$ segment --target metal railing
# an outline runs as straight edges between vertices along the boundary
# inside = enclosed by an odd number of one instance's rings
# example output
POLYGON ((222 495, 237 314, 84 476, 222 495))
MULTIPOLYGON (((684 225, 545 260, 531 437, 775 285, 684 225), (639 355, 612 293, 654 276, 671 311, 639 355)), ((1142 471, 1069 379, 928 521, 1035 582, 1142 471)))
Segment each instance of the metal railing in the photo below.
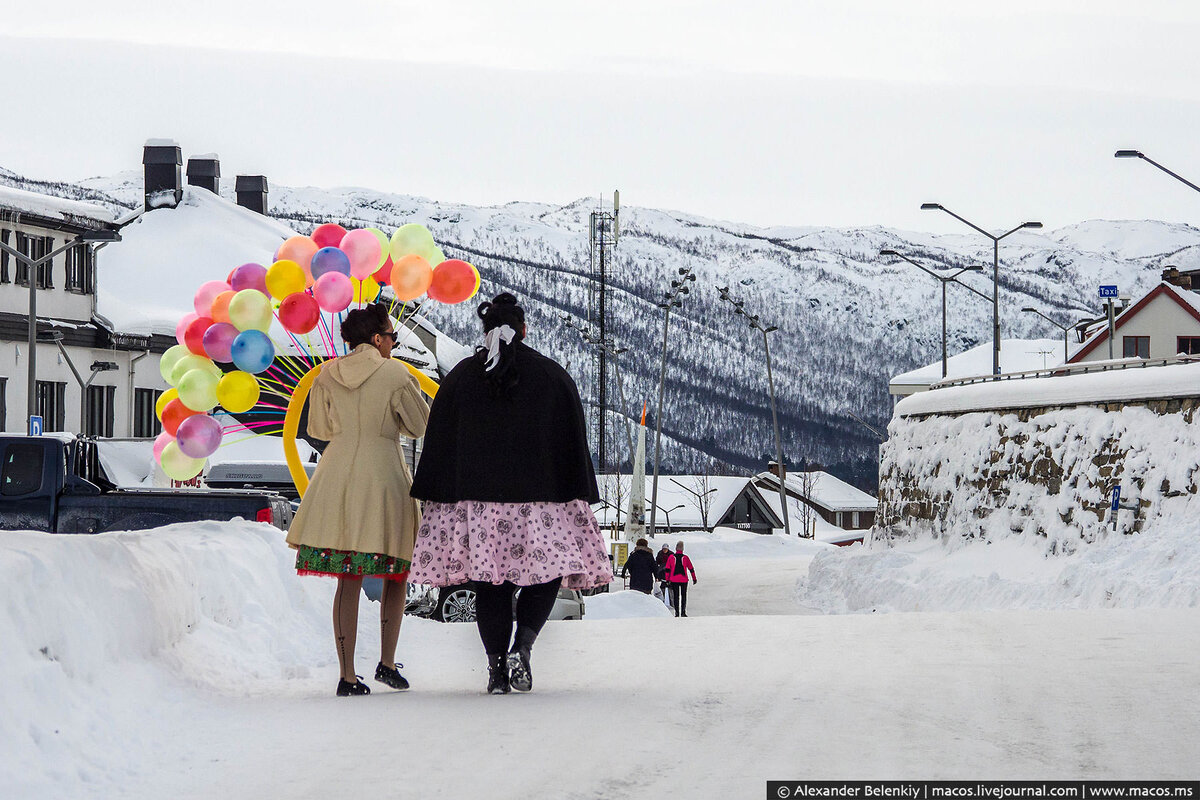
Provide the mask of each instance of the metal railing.
POLYGON ((929 385, 930 390, 989 382, 1043 378, 1152 367, 1160 367, 1194 363, 1200 363, 1200 355, 1178 355, 1164 358, 1144 359, 1139 357, 1089 362, 1038 369, 990 375, 984 375, 942 380, 929 385))

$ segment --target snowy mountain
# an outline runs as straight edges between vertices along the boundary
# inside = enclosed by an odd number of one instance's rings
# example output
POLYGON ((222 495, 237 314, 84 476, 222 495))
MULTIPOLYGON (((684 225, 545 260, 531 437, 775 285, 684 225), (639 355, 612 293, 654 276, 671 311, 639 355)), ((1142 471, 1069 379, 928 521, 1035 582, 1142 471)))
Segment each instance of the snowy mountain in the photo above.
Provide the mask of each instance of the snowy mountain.
MULTIPOLYGON (((663 421, 665 471, 694 472, 717 463, 736 470, 761 469, 774 450, 762 339, 718 300, 716 287, 724 286, 779 331, 770 336, 785 456, 791 462, 813 462, 861 487, 873 490, 877 476, 877 439, 851 413, 882 430, 892 413, 886 384, 892 376, 940 358, 940 284, 914 267, 877 256, 883 247, 898 250, 932 268, 987 263, 986 273, 962 277, 981 291, 990 293, 991 242, 971 233, 942 236, 881 228, 757 227, 629 206, 621 209, 621 239, 611 263, 610 326, 618 346, 629 348, 619 365, 632 415, 647 401, 653 425, 664 315, 656 304, 679 268, 690 266, 698 277, 693 291, 672 315, 663 421)), ((300 232, 326 221, 391 230, 405 222, 426 223, 448 255, 475 263, 482 275, 481 298, 508 289, 526 302, 530 344, 561 361, 578 380, 586 403, 593 395, 590 356, 578 336, 558 319, 564 313, 586 318, 588 297, 588 216, 597 202, 586 198, 564 206, 520 201, 494 207, 475 207, 358 188, 296 188, 271 186, 271 214, 300 232)), ((1156 222, 1089 221, 1054 230, 1016 233, 1001 244, 1001 319, 1004 338, 1054 338, 1059 331, 1020 307, 1032 305, 1065 323, 1097 314, 1096 286, 1111 282, 1136 295, 1155 284, 1163 266, 1200 267, 1200 228, 1156 222)), ((127 209, 141 203, 141 175, 134 172, 72 184, 33 181, 2 171, 0 183, 127 209)), ((953 354, 990 340, 991 304, 959 287, 949 287, 949 350, 953 354)), ((473 302, 453 307, 429 304, 425 313, 447 334, 467 344, 479 338, 473 302)), ((622 431, 610 428, 611 457, 627 458, 622 431)))

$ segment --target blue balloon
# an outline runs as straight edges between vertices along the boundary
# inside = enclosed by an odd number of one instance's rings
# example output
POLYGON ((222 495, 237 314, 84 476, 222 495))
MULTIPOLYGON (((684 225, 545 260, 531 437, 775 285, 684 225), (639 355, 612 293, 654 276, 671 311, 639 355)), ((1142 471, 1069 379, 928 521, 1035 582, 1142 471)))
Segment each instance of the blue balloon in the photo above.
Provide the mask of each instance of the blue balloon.
POLYGON ((351 267, 349 257, 343 251, 336 247, 326 247, 318 250, 313 256, 311 262, 311 270, 314 280, 327 273, 334 272, 339 272, 347 276, 351 275, 351 267))
POLYGON ((261 373, 271 365, 275 355, 275 349, 268 336, 263 332, 251 329, 241 332, 234 339, 230 348, 233 362, 238 369, 248 373, 255 374, 261 373))

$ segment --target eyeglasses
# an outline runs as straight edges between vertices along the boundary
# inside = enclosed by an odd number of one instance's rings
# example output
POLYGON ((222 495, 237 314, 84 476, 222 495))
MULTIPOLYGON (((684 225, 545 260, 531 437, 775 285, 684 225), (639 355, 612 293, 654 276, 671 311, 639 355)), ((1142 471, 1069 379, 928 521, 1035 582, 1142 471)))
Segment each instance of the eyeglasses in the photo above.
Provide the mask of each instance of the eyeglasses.
POLYGON ((398 339, 397 335, 394 330, 390 331, 383 331, 378 333, 378 335, 383 336, 390 337, 390 338, 394 344, 398 339))

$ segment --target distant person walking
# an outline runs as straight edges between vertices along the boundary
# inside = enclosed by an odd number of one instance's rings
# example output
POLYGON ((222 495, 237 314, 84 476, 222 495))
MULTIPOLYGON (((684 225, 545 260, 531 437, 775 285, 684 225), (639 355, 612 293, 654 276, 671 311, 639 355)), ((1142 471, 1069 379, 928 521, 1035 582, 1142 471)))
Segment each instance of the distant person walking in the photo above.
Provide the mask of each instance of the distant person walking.
POLYGON ((665 568, 666 579, 670 585, 671 598, 676 617, 687 617, 686 609, 688 581, 687 573, 690 572, 692 585, 697 583, 696 573, 689 557, 684 554, 684 543, 680 540, 676 545, 676 551, 668 556, 665 568))
POLYGON ((634 551, 628 557, 623 566, 621 576, 630 578, 629 588, 650 595, 653 591, 655 578, 661 573, 646 538, 639 538, 636 543, 634 551))
POLYGON ((671 607, 669 592, 668 590, 669 584, 666 578, 666 563, 671 554, 669 545, 663 544, 655 558, 658 569, 658 578, 660 582, 660 588, 664 604, 669 608, 671 607))
POLYGON ((614 576, 603 538, 589 504, 600 500, 587 442, 584 412, 574 380, 556 362, 525 345, 525 315, 514 296, 505 292, 477 307, 485 331, 484 346, 455 366, 442 383, 432 405, 423 453, 414 481, 412 495, 426 501, 414 553, 413 581, 445 587, 475 581, 478 629, 489 664, 488 693, 532 690, 531 648, 553 608, 561 584, 577 590, 609 584, 614 576), (513 596, 517 589, 516 630, 513 634, 513 596))
POLYGON ((419 507, 410 495, 411 477, 404 459, 400 437, 417 438, 424 433, 429 410, 416 380, 402 363, 390 358, 396 339, 391 318, 380 304, 350 311, 341 325, 341 336, 353 351, 327 363, 313 382, 309 398, 308 433, 328 443, 289 531, 287 541, 297 552, 296 568, 299 574, 335 577, 338 582, 333 605, 333 627, 341 674, 337 696, 366 695, 371 691, 355 674, 354 660, 362 579, 367 575, 384 578, 380 612, 381 655, 374 679, 396 689, 409 688, 395 664, 395 653, 406 600, 406 585, 419 518, 419 507))

